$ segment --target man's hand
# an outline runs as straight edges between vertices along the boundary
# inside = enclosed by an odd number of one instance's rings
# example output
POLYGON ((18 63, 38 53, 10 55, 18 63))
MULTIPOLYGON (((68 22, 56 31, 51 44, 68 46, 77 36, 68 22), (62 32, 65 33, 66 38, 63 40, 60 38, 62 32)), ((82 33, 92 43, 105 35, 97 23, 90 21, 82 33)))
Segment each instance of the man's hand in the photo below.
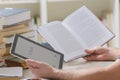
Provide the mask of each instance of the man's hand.
POLYGON ((34 74, 35 78, 48 78, 52 77, 52 74, 53 76, 56 69, 49 65, 43 62, 35 61, 30 59, 26 59, 26 62, 29 68, 33 74, 34 74))
POLYGON ((92 49, 88 49, 84 50, 90 55, 83 57, 83 58, 89 61, 92 60, 116 60, 117 58, 120 54, 120 49, 114 48, 109 48, 99 47, 97 48, 92 49))

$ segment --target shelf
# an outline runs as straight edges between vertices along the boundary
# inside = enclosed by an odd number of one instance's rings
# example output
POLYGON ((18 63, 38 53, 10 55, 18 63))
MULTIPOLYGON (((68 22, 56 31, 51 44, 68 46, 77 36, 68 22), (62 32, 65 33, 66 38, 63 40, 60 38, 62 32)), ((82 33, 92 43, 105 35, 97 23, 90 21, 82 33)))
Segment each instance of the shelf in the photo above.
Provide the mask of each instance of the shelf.
MULTIPOLYGON (((23 4, 36 3, 40 2, 40 0, 11 0, 9 1, 0 1, 0 4, 23 4)), ((78 1, 83 1, 81 0, 48 0, 48 2, 66 2, 71 1, 69 2, 78 1)))
POLYGON ((38 0, 17 0, 19 1, 15 0, 17 1, 0 1, 0 4, 25 4, 34 3, 38 3, 40 1, 38 0))
POLYGON ((48 0, 48 2, 67 2, 70 1, 68 2, 72 1, 70 2, 80 1, 84 1, 82 0, 48 0))

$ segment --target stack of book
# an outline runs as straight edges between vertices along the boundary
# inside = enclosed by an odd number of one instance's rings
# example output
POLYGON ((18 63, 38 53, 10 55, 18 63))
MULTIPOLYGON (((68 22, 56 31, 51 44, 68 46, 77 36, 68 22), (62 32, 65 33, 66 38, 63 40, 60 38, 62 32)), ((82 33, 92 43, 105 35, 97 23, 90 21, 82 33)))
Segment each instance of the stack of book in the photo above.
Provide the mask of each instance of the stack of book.
POLYGON ((9 8, 3 8, 1 9, 0 10, 0 54, 2 54, 2 56, 10 56, 10 52, 9 54, 10 50, 11 44, 13 40, 14 36, 14 34, 20 34, 25 37, 26 37, 35 41, 37 41, 37 36, 36 27, 33 22, 31 18, 31 11, 27 9, 9 8))
MULTIPOLYGON (((4 8, 0 9, 0 32, 1 36, 2 36, 4 37, 0 39, 5 45, 6 46, 6 44, 11 44, 13 39, 13 35, 16 34, 20 34, 28 38, 35 40, 37 40, 36 37, 36 31, 33 29, 35 29, 31 20, 30 10, 25 9, 11 8, 4 8)), ((7 47, 6 47, 6 51, 8 51, 8 52, 5 53, 9 53, 9 51, 8 49, 11 47, 9 46, 7 47)))

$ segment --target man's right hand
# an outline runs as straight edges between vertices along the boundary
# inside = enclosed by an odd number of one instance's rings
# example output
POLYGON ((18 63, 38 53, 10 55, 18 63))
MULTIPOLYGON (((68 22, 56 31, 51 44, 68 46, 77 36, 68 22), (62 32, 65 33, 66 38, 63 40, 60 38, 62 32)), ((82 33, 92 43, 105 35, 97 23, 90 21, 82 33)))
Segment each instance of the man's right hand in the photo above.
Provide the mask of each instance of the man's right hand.
POLYGON ((90 55, 83 57, 84 59, 89 61, 94 60, 116 60, 117 58, 120 54, 120 49, 116 48, 106 48, 102 47, 99 47, 91 49, 86 49, 85 52, 86 52, 90 55))

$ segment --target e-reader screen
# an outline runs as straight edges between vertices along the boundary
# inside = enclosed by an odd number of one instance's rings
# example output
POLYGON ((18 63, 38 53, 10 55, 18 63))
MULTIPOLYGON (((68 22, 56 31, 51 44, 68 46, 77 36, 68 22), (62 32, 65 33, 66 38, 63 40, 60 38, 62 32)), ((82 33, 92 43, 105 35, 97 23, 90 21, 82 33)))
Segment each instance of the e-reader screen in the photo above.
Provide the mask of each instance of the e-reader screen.
POLYGON ((27 59, 27 58, 39 61, 45 62, 51 65, 56 68, 62 68, 63 62, 63 56, 64 58, 63 54, 53 50, 41 45, 41 44, 38 43, 22 36, 17 34, 16 34, 14 38, 13 43, 11 47, 11 52, 9 52, 13 55, 23 59, 27 59))

